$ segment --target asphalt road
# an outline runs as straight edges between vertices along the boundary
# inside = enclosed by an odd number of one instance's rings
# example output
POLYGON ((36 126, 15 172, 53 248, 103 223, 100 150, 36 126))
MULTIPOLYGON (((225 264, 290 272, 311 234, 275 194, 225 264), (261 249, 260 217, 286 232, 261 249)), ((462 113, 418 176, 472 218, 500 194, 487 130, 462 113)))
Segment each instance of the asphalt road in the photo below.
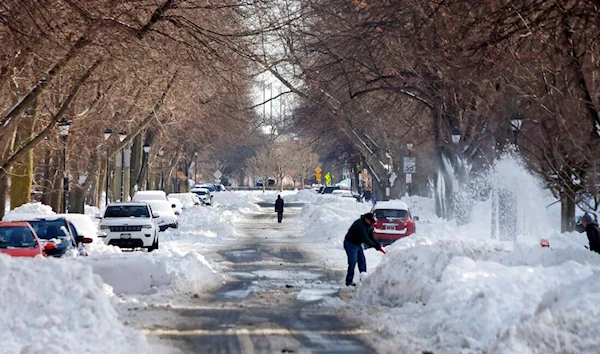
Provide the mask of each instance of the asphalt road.
POLYGON ((262 203, 263 212, 250 214, 248 218, 235 225, 242 234, 240 243, 218 251, 213 258, 227 264, 229 281, 208 298, 199 298, 195 306, 183 308, 169 307, 164 309, 169 315, 171 326, 154 325, 146 329, 146 334, 160 338, 161 342, 187 353, 226 354, 299 353, 352 353, 361 354, 376 353, 363 340, 366 336, 375 335, 369 330, 360 326, 357 319, 342 315, 336 309, 319 305, 325 298, 338 296, 339 288, 343 274, 325 269, 319 260, 314 257, 297 236, 302 226, 293 215, 300 210, 301 204, 288 205, 283 224, 277 224, 272 203, 262 203))

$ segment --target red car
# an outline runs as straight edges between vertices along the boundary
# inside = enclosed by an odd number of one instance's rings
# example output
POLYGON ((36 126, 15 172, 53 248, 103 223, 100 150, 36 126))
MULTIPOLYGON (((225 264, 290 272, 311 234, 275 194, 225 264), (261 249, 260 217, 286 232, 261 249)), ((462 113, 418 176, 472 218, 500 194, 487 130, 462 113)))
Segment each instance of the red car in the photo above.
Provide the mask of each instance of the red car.
POLYGON ((32 227, 26 222, 0 222, 0 252, 15 257, 34 257, 39 255, 46 256, 45 251, 51 250, 56 247, 54 243, 41 242, 32 227))
POLYGON ((418 221, 418 217, 413 218, 406 203, 395 201, 378 202, 373 208, 372 212, 375 216, 377 220, 374 226, 374 238, 383 246, 389 245, 401 238, 409 236, 416 232, 416 228, 415 221, 418 221))

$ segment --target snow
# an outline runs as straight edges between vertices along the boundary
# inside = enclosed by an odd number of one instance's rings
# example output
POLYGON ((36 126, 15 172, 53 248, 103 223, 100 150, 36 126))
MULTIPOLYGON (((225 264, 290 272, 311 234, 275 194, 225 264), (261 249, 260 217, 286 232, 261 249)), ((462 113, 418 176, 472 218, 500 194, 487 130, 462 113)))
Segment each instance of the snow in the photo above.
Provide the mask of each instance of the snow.
MULTIPOLYGON (((600 347, 600 310, 596 306, 600 299, 600 255, 584 249, 587 242, 585 235, 574 233, 560 234, 556 210, 544 206, 552 203, 552 197, 523 169, 518 161, 507 159, 497 163, 496 169, 488 178, 497 179, 492 184, 508 188, 516 194, 517 236, 515 243, 491 239, 491 201, 483 198, 470 200, 473 206, 473 222, 460 228, 455 222, 438 219, 435 215, 435 202, 427 198, 411 197, 402 199, 421 220, 417 225, 417 234, 400 240, 387 248, 388 253, 371 267, 372 255, 366 254, 371 269, 349 301, 329 300, 323 305, 352 309, 355 315, 365 318, 369 326, 380 329, 383 339, 373 343, 378 352, 386 353, 426 351, 451 353, 596 353, 600 347), (542 248, 539 243, 541 238, 549 239, 551 248, 542 248)), ((355 215, 345 213, 349 206, 344 205, 342 212, 335 204, 322 204, 310 212, 328 233, 340 235, 342 226, 350 223, 355 215), (321 221, 321 217, 334 221, 331 225, 321 221)))
POLYGON ((144 337, 136 331, 126 328, 121 322, 110 300, 111 292, 92 272, 89 266, 61 260, 40 258, 32 259, 19 259, 0 255, 0 329, 0 340, 3 353, 129 353, 137 351, 144 352, 151 351, 144 337))
POLYGON ((25 218, 31 218, 47 216, 56 214, 51 207, 38 202, 28 203, 18 207, 10 211, 3 217, 2 221, 19 221, 25 218))
MULTIPOLYGON (((305 301, 328 298, 321 304, 363 321, 362 327, 377 330, 381 335, 371 344, 380 353, 431 351, 437 353, 597 353, 600 343, 600 255, 586 250, 587 237, 578 233, 560 234, 560 204, 550 206, 555 200, 536 178, 528 174, 517 159, 506 158, 498 162, 493 171, 471 186, 462 190, 472 208, 471 223, 462 226, 436 217, 434 199, 414 196, 376 204, 409 207, 413 216, 418 216, 417 233, 388 246, 386 255, 367 249, 368 273, 349 297, 339 296, 336 290, 318 283, 309 271, 286 275, 300 291, 299 299, 305 301), (517 235, 513 243, 492 238, 490 189, 503 188, 515 194, 517 235), (539 247, 542 238, 550 240, 550 248, 539 247)), ((346 256, 342 245, 345 234, 352 222, 373 208, 370 203, 358 203, 353 199, 319 194, 312 190, 274 192, 215 192, 212 207, 189 206, 179 218, 180 228, 160 233, 160 249, 154 252, 113 252, 108 248, 68 262, 41 259, 15 260, 0 256, 0 287, 10 291, 0 294, 0 325, 8 330, 0 331, 0 340, 16 352, 36 352, 42 349, 23 350, 30 327, 39 332, 51 322, 61 331, 65 323, 77 323, 79 328, 95 328, 90 344, 116 352, 142 348, 146 345, 143 337, 123 327, 113 307, 122 310, 133 304, 171 303, 185 295, 206 293, 227 281, 221 274, 226 264, 210 263, 209 253, 236 242, 235 222, 246 218, 245 213, 259 213, 257 202, 273 202, 280 193, 288 206, 302 208, 294 221, 299 227, 286 241, 310 246, 310 253, 328 270, 345 272, 346 256), (67 291, 74 294, 66 305, 40 306, 56 301, 67 291), (45 282, 48 278, 65 276, 66 282, 45 282), (21 294, 4 284, 15 280, 21 294), (69 306, 66 314, 54 312, 59 306, 69 306), (83 311, 83 317, 75 318, 78 311, 83 311), (109 292, 100 279, 113 289, 109 292), (16 302, 23 296, 24 305, 16 302), (32 316, 22 316, 23 310, 32 316)), ((28 204, 9 213, 8 219, 24 215, 51 215, 54 211, 39 204, 28 204)), ((271 270, 259 270, 249 275, 276 279, 282 275, 271 270)), ((86 352, 57 348, 58 352, 86 352)))
POLYGON ((373 209, 376 210, 383 209, 404 210, 409 210, 408 206, 405 202, 397 201, 383 201, 381 202, 377 202, 374 207, 373 209))

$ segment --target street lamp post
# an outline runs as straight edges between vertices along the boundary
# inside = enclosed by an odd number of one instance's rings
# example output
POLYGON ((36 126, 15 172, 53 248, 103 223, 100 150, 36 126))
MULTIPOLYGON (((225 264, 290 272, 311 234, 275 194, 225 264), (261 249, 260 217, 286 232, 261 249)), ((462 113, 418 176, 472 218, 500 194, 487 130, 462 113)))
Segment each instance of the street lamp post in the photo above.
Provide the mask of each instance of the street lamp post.
MULTIPOLYGON (((124 201, 125 188, 124 184, 125 172, 124 174, 125 166, 125 159, 124 148, 122 148, 121 151, 121 167, 120 176, 121 174, 120 181, 120 201, 124 201)), ((120 132, 119 134, 119 138, 120 142, 123 142, 127 136, 128 135, 124 132, 120 132)))
MULTIPOLYGON (((106 171, 105 192, 105 206, 107 206, 109 202, 109 177, 110 171, 109 167, 110 161, 110 156, 108 144, 107 143, 106 150, 106 171)), ((104 138, 106 142, 112 135, 112 130, 110 129, 106 129, 104 133, 104 138)))
POLYGON ((162 157, 164 156, 164 152, 161 148, 158 153, 158 155, 161 159, 160 164, 161 175, 160 182, 160 189, 163 190, 164 190, 164 174, 162 157))
POLYGON ((149 168, 149 155, 151 147, 150 146, 147 142, 145 145, 144 143, 143 150, 145 155, 146 171, 146 181, 145 185, 146 185, 145 189, 148 190, 149 188, 149 177, 150 173, 149 168))
MULTIPOLYGON (((407 189, 406 191, 408 195, 411 195, 412 193, 411 189, 412 183, 412 173, 407 173, 406 176, 406 181, 407 189)), ((411 156, 412 150, 414 146, 415 145, 411 142, 410 142, 406 144, 409 159, 411 156)))
POLYGON ((197 162, 198 152, 194 152, 194 167, 195 165, 194 183, 195 185, 198 181, 197 180, 197 162))
POLYGON ((516 114, 511 117, 511 124, 513 135, 513 143, 517 148, 518 146, 518 139, 519 133, 523 123, 524 118, 522 114, 518 112, 516 114))
POLYGON ((67 213, 68 197, 69 186, 69 182, 67 168, 67 140, 69 132, 70 124, 68 120, 63 117, 58 124, 59 134, 63 142, 63 195, 62 208, 64 213, 67 213))

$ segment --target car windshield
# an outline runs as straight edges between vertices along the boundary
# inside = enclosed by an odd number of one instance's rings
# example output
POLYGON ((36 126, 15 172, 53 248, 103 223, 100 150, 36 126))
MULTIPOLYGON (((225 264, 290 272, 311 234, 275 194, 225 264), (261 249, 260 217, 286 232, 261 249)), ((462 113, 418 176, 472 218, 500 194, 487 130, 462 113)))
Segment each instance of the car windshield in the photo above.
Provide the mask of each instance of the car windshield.
POLYGON ((147 206, 143 205, 115 205, 111 206, 108 206, 105 213, 104 218, 117 218, 140 217, 149 218, 150 214, 147 206))
POLYGON ((194 191, 193 193, 197 194, 198 195, 206 195, 207 193, 207 191, 199 190, 201 191, 194 191))
POLYGON ((404 218, 408 217, 408 212, 407 210, 395 209, 379 209, 374 211, 374 214, 376 218, 404 218))
POLYGON ((324 193, 327 194, 331 194, 334 190, 338 190, 340 188, 338 187, 327 187, 324 189, 324 193))
POLYGON ((63 219, 58 219, 56 220, 38 220, 28 221, 32 227, 39 238, 48 240, 56 238, 60 239, 64 239, 68 237, 67 232, 67 222, 63 219))
POLYGON ((35 238, 29 228, 22 226, 12 226, 10 227, 0 227, 0 248, 32 248, 37 246, 37 242, 35 238))

